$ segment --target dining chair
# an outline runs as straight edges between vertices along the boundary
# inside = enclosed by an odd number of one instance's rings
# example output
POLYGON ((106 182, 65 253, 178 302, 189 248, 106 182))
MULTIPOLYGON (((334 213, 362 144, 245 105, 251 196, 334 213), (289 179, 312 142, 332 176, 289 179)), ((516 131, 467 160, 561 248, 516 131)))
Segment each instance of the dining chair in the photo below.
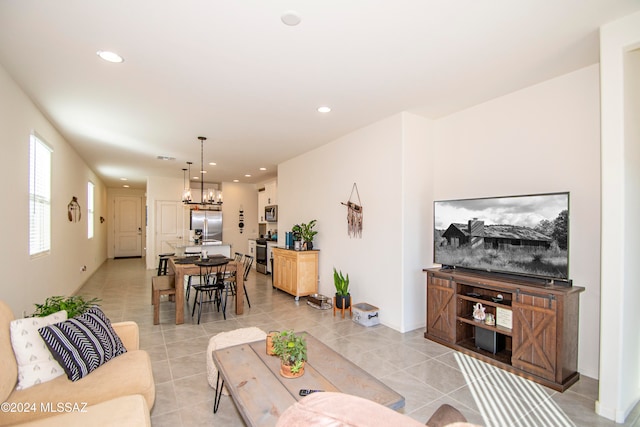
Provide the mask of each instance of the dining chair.
MULTIPOLYGON (((232 273, 225 281, 226 288, 226 292, 225 299, 229 293, 233 296, 237 295, 236 289, 237 283, 237 274, 239 273, 243 275, 243 287, 247 301, 250 308, 251 306, 250 301, 247 292, 245 283, 255 257, 248 255, 244 255, 243 263, 242 268, 232 273)), ((241 262, 236 258, 236 262, 241 262)), ((236 255, 240 255, 237 252, 236 255)))
POLYGON ((254 260, 254 257, 249 255, 245 255, 244 260, 243 282, 243 288, 245 296, 247 300, 248 306, 251 307, 251 306, 248 294, 246 287, 246 282, 254 260))
POLYGON ((159 261, 157 271, 157 276, 167 275, 168 271, 168 258, 175 255, 175 253, 163 253, 158 255, 159 259, 159 261))
POLYGON ((201 318, 203 304, 208 303, 215 303, 218 312, 222 309, 223 316, 226 321, 226 294, 223 303, 222 294, 225 289, 224 278, 229 260, 227 259, 224 261, 210 262, 195 262, 201 269, 201 283, 192 285, 195 291, 195 297, 192 312, 192 317, 195 315, 196 305, 198 306, 198 318, 197 322, 199 325, 201 318))

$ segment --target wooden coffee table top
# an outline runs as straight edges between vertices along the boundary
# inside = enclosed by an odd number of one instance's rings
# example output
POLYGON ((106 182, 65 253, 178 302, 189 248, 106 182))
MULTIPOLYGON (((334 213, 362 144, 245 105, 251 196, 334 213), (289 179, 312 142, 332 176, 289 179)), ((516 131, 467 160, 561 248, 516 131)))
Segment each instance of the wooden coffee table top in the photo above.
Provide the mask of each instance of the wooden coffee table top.
POLYGON ((278 357, 266 355, 265 340, 216 350, 212 354, 215 363, 225 381, 225 385, 247 425, 254 426, 266 426, 275 425, 281 413, 298 400, 303 399, 299 394, 300 389, 307 389, 342 392, 371 400, 395 410, 405 407, 404 397, 394 391, 380 381, 327 346, 310 335, 306 334, 308 349, 308 361, 305 366, 305 372, 303 376, 293 379, 284 378, 280 374, 280 361, 278 357))

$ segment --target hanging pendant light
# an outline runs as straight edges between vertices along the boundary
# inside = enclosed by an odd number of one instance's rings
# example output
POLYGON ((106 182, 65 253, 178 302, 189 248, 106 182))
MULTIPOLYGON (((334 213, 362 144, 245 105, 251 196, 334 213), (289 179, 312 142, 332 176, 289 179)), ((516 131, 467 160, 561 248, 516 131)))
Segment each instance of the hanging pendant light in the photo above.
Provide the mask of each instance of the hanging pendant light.
MULTIPOLYGON (((200 172, 201 190, 200 188, 201 195, 200 202, 192 202, 191 193, 190 189, 186 184, 182 199, 185 204, 214 205, 218 206, 222 205, 222 195, 221 191, 212 188, 205 192, 204 175, 206 172, 204 169, 204 141, 208 138, 201 136, 198 137, 201 144, 201 167, 200 172)), ((187 162, 189 166, 189 176, 191 176, 190 171, 190 166, 193 162, 187 162)))
MULTIPOLYGON (((183 191, 182 200, 184 203, 188 203, 192 201, 191 191, 189 183, 190 183, 190 178, 188 181, 185 177, 185 174, 187 170, 186 168, 183 168, 183 185, 184 189, 183 191)), ((188 176, 190 177, 190 167, 192 163, 193 162, 186 162, 189 166, 189 174, 188 176)))
POLYGON ((205 198, 204 187, 204 177, 205 169, 204 171, 203 150, 203 145, 204 141, 208 138, 201 136, 197 137, 200 141, 201 145, 201 167, 200 171, 201 193, 201 200, 202 204, 206 204, 210 202, 209 201, 208 198, 205 198))

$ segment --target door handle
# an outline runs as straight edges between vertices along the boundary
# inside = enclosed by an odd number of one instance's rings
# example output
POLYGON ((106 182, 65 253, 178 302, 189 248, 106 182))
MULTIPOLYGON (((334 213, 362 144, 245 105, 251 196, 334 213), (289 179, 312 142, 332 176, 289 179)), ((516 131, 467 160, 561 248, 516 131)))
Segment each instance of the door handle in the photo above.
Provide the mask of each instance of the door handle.
POLYGON ((141 235, 141 227, 138 227, 138 234, 141 235))

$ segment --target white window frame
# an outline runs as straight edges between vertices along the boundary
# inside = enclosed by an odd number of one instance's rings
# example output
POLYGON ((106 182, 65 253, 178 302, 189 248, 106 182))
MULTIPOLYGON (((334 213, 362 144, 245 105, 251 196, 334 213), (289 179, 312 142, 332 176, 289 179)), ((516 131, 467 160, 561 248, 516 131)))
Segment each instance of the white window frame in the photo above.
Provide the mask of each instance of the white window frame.
POLYGON ((88 239, 92 239, 94 236, 94 205, 95 185, 90 181, 88 181, 87 190, 87 216, 88 228, 87 235, 88 239))
POLYGON ((38 136, 34 132, 30 136, 29 163, 29 256, 34 257, 41 256, 50 253, 51 247, 51 194, 52 148, 48 145, 38 136))

